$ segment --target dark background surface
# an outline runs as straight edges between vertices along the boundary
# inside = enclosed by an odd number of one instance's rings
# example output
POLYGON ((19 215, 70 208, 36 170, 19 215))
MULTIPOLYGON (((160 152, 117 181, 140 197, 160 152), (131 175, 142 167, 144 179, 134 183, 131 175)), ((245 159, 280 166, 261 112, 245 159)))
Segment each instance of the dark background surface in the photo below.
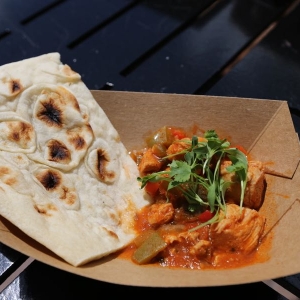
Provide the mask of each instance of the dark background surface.
MULTIPOLYGON (((286 100, 289 105, 296 131, 300 133, 300 56, 300 8, 299 1, 264 0, 234 0, 230 1, 188 0, 171 0, 141 1, 119 0, 25 0, 0 0, 0 65, 51 52, 59 52, 63 63, 69 64, 71 68, 80 73, 85 84, 92 90, 103 89, 110 89, 118 91, 138 91, 165 93, 196 94, 286 100)), ((179 289, 173 288, 166 289, 120 286, 92 280, 68 273, 34 261, 19 277, 0 294, 0 299, 80 299, 90 295, 88 299, 97 299, 103 296, 103 288, 110 288, 110 296, 119 295, 120 291, 133 295, 145 296, 140 292, 167 292, 169 297, 175 296, 179 289)), ((226 299, 241 299, 245 297, 252 299, 286 299, 262 282, 242 285, 208 288, 180 288, 185 292, 192 292, 199 296, 216 298, 219 294, 226 299)), ((23 255, 0 243, 0 284, 27 258, 23 255)), ((276 279, 277 282, 289 289, 299 296, 300 278, 299 273, 289 277, 276 279)))

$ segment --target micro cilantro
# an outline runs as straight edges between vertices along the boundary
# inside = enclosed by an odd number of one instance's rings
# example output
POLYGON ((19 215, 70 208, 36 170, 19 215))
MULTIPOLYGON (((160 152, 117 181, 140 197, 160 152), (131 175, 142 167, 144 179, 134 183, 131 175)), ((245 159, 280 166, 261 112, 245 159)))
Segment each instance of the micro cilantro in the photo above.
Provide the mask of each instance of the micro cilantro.
MULTIPOLYGON (((214 213, 214 218, 190 230, 195 230, 206 225, 220 221, 220 210, 226 213, 225 192, 232 183, 224 180, 220 175, 220 166, 223 158, 231 160, 231 165, 225 169, 229 172, 233 172, 236 174, 241 186, 240 207, 243 207, 243 202, 247 180, 248 162, 246 155, 237 148, 230 148, 230 142, 225 139, 220 139, 214 130, 209 130, 204 133, 204 139, 200 139, 194 135, 191 140, 181 140, 190 146, 180 152, 173 155, 184 155, 184 160, 178 160, 174 159, 168 165, 169 169, 162 171, 152 173, 143 177, 136 178, 141 182, 141 188, 144 188, 147 182, 159 182, 164 181, 168 182, 168 186, 167 191, 176 188, 180 190, 188 203, 188 210, 192 212, 199 210, 209 209, 211 213, 214 213)), ((167 156, 162 159, 168 159, 172 156, 167 156)))

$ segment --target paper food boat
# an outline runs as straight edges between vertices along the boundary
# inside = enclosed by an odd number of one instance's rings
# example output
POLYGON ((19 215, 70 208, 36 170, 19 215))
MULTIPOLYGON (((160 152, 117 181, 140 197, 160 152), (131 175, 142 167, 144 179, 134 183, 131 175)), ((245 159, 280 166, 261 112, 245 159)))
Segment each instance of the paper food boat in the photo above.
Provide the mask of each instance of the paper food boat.
POLYGON ((119 133, 122 140, 128 150, 140 148, 144 141, 145 135, 165 125, 176 126, 187 128, 195 124, 204 130, 213 129, 222 137, 226 137, 234 144, 243 145, 250 153, 251 157, 264 162, 267 169, 267 191, 265 201, 261 210, 267 217, 267 223, 266 234, 272 234, 272 246, 268 253, 269 259, 265 262, 236 269, 222 270, 204 270, 172 269, 154 266, 139 266, 126 259, 120 258, 115 254, 80 267, 74 267, 66 263, 51 252, 24 234, 20 230, 4 219, 0 217, 0 241, 10 247, 42 262, 66 271, 90 278, 107 282, 126 285, 161 287, 194 287, 227 285, 248 283, 277 278, 300 273, 300 169, 299 165, 300 155, 300 147, 298 135, 295 131, 286 101, 186 95, 104 91, 92 91, 97 101, 104 110, 119 133))

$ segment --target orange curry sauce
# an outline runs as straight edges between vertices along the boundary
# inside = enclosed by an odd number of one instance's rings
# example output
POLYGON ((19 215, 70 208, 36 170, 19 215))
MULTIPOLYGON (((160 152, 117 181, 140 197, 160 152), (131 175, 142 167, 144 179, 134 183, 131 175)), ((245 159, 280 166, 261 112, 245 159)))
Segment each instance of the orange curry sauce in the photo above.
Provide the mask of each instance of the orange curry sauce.
MULTIPOLYGON (((270 257, 269 255, 272 243, 272 235, 269 233, 261 242, 257 250, 247 255, 236 252, 232 252, 222 253, 222 259, 218 261, 217 265, 212 264, 209 260, 204 260, 194 255, 191 255, 188 250, 188 244, 184 243, 177 244, 174 249, 177 250, 170 253, 164 252, 154 258, 146 265, 154 266, 158 266, 176 268, 185 268, 198 270, 215 269, 226 269, 242 267, 249 265, 266 262, 270 257)), ((137 215, 136 229, 140 234, 144 231, 150 230, 150 226, 147 222, 147 215, 148 207, 146 207, 137 215)), ((118 257, 123 259, 132 260, 132 256, 137 247, 133 242, 124 249, 120 251, 118 257)), ((204 235, 208 232, 208 225, 200 230, 204 235)), ((193 224, 189 225, 193 227, 193 224)))
MULTIPOLYGON (((261 240, 256 250, 246 254, 235 250, 222 252, 211 247, 202 255, 190 251, 191 245, 195 244, 195 240, 199 240, 210 241, 209 226, 207 225, 192 232, 198 237, 194 240, 189 238, 184 238, 168 244, 168 246, 148 262, 147 265, 159 265, 164 267, 198 269, 224 269, 235 268, 258 263, 264 262, 269 259, 269 252, 271 245, 272 237, 270 234, 261 240), (217 254, 218 259, 214 260, 217 254)), ((156 230, 163 238, 172 236, 172 233, 177 234, 186 232, 204 222, 201 218, 199 214, 190 214, 184 208, 184 203, 176 198, 176 190, 171 197, 175 212, 172 221, 166 224, 154 226, 149 223, 148 215, 152 205, 147 206, 140 211, 136 217, 136 231, 140 234, 150 231, 156 230)), ((120 252, 119 257, 132 260, 132 256, 137 247, 134 242, 120 252)), ((157 191, 151 195, 154 203, 166 203, 165 191, 157 191)), ((138 164, 138 156, 145 152, 146 148, 142 150, 129 153, 138 164)), ((181 139, 189 135, 181 129, 176 129, 177 138, 181 139)), ((244 152, 245 151, 241 146, 239 149, 244 152)), ((151 194, 151 188, 148 192, 151 194)))

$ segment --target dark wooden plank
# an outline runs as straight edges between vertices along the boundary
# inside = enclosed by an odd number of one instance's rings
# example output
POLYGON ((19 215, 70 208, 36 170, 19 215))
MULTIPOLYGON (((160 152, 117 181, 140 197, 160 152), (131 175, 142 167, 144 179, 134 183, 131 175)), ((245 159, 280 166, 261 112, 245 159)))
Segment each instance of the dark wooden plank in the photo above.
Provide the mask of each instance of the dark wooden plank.
MULTIPOLYGON (((44 9, 48 7, 45 12, 41 7, 39 11, 43 11, 40 16, 28 13, 33 9, 30 5, 16 5, 17 10, 27 11, 27 14, 22 13, 23 19, 19 15, 12 17, 13 24, 10 28, 11 33, 0 40, 0 65, 22 59, 54 51, 61 52, 66 52, 68 57, 72 55, 68 45, 85 34, 98 25, 101 24, 135 1, 125 0, 116 0, 113 2, 105 0, 73 1, 60 0, 55 2, 57 5, 47 6, 47 0, 44 4, 44 9)), ((12 14, 8 13, 9 17, 12 14)))
POLYGON ((300 5, 293 12, 282 20, 274 30, 270 32, 268 36, 261 42, 240 62, 209 91, 209 93, 232 95, 232 96, 247 95, 250 97, 278 99, 282 100, 286 99, 295 100, 294 106, 300 108, 299 98, 300 88, 299 84, 300 48, 299 30, 300 22, 300 5))
POLYGON ((90 88, 95 89, 100 88, 107 81, 114 82, 116 77, 120 77, 120 72, 142 56, 179 28, 192 17, 196 16, 198 12, 202 10, 210 3, 215 1, 209 0, 201 1, 189 0, 185 2, 179 1, 175 10, 173 6, 175 1, 163 1, 158 5, 159 1, 143 1, 127 13, 123 15, 93 36, 88 40, 74 49, 75 56, 77 61, 84 61, 86 65, 80 64, 74 64, 78 71, 83 75, 83 79, 90 88))
POLYGON ((246 0, 242 2, 238 1, 227 1, 221 2, 217 5, 206 15, 198 19, 161 48, 158 52, 153 54, 149 59, 139 66, 131 73, 115 82, 115 89, 120 90, 132 90, 156 92, 194 93, 200 87, 218 72, 245 47, 281 13, 285 10, 288 2, 272 4, 261 1, 252 1, 246 0))
POLYGON ((300 78, 299 72, 300 62, 300 41, 299 37, 300 19, 300 4, 292 12, 281 21, 273 31, 261 42, 240 62, 225 76, 208 91, 207 94, 257 98, 270 99, 287 100, 293 114, 293 118, 297 131, 300 132, 300 100, 299 102, 300 88, 299 82, 300 78))
POLYGON ((86 2, 78 1, 64 1, 52 8, 40 18, 35 18, 0 40, 0 64, 58 50, 62 55, 62 59, 81 74, 83 79, 91 89, 101 88, 106 81, 114 83, 117 90, 139 90, 167 92, 191 93, 218 70, 229 59, 238 51, 273 18, 283 9, 285 5, 271 4, 264 1, 255 1, 245 0, 242 7, 239 1, 222 1, 209 14, 193 23, 188 23, 194 18, 205 8, 214 1, 143 1, 122 14, 106 23, 107 19, 112 17, 120 10, 133 1, 120 1, 114 2, 93 0, 86 2), (78 45, 73 43, 98 26, 105 25, 87 39, 78 45), (220 18, 219 22, 214 22, 214 18, 220 18), (174 37, 174 32, 179 35, 174 37))
POLYGON ((26 0, 26 4, 24 6, 24 0, 1 0, 1 5, 0 14, 1 24, 6 24, 6 27, 14 27, 23 22, 26 22, 26 20, 31 19, 38 16, 38 14, 41 15, 57 5, 67 0, 45 0, 41 1, 31 0, 26 0))
POLYGON ((17 27, 23 22, 29 19, 36 17, 37 15, 47 11, 47 10, 65 0, 48 0, 40 1, 30 0, 26 1, 26 5, 24 5, 24 1, 20 0, 1 0, 0 19, 0 40, 10 34, 17 27))
POLYGON ((61 47, 68 47, 69 45, 79 43, 84 40, 84 36, 94 29, 101 28, 101 24, 105 25, 108 20, 119 13, 127 7, 129 8, 136 3, 136 1, 130 0, 117 0, 113 1, 103 0, 90 0, 88 1, 65 1, 55 7, 41 18, 37 18, 29 22, 23 28, 27 35, 31 37, 46 49, 58 45, 61 47), (37 30, 37 28, 43 28, 43 30, 37 30))
MULTIPOLYGON (((107 81, 119 76, 119 72, 125 68, 170 34, 193 16, 197 16, 198 12, 205 8, 207 4, 213 2, 212 0, 199 1, 193 0, 189 0, 183 3, 176 1, 163 1, 159 5, 159 1, 143 1, 107 24, 88 39, 76 47, 68 48, 69 40, 66 38, 67 34, 63 31, 58 31, 60 26, 53 28, 53 24, 59 23, 57 18, 62 15, 51 12, 42 18, 38 18, 21 28, 19 32, 14 33, 0 41, 0 65, 10 61, 12 57, 18 60, 29 56, 33 56, 53 51, 59 51, 62 55, 63 60, 70 65, 81 74, 87 85, 92 89, 99 88, 107 81), (49 18, 53 21, 46 23, 44 18, 49 18), (43 28, 43 30, 36 30, 39 28, 43 28), (178 3, 175 8, 174 3, 178 3)), ((75 32, 80 23, 78 23, 68 26, 75 32)), ((63 13, 62 7, 67 4, 63 3, 55 9, 55 12, 60 11, 63 13)), ((98 6, 98 9, 104 9, 104 7, 98 6)))

